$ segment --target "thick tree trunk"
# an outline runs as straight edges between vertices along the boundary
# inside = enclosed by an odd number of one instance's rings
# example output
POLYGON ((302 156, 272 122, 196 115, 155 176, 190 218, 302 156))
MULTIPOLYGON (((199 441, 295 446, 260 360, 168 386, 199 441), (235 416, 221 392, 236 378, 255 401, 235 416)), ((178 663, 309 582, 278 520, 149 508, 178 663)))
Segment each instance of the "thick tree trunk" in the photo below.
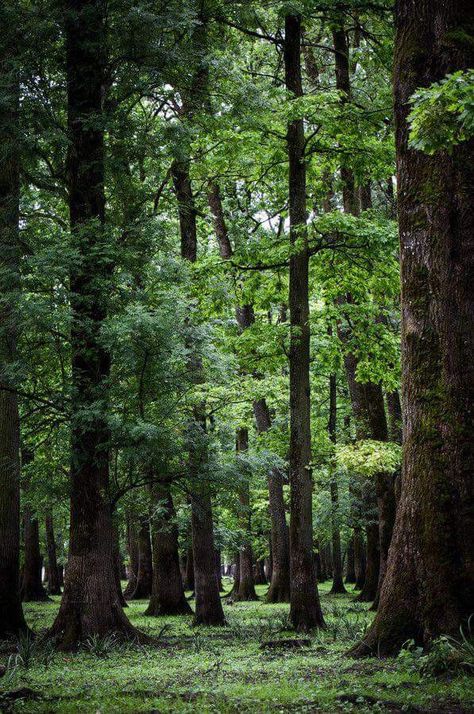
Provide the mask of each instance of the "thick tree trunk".
POLYGON ((186 599, 179 565, 178 538, 175 509, 169 484, 165 483, 157 483, 152 486, 152 494, 153 502, 156 513, 151 522, 151 526, 153 545, 153 571, 152 592, 150 602, 145 614, 153 616, 191 614, 192 610, 186 599))
MULTIPOLYGON (((195 584, 194 581, 194 564, 192 543, 187 547, 186 556, 186 564, 184 584, 184 590, 194 591, 195 584)), ((191 533, 190 537, 192 541, 191 533)))
POLYGON ((59 595, 61 592, 59 572, 57 562, 57 553, 52 512, 48 511, 45 518, 46 543, 47 547, 48 563, 47 571, 48 573, 48 592, 52 595, 59 595))
POLYGON ((365 580, 366 566, 365 550, 361 527, 357 525, 354 529, 353 541, 354 539, 354 555, 355 573, 356 579, 354 587, 355 590, 362 590, 365 580))
POLYGON ((265 572, 265 563, 264 558, 256 561, 254 568, 254 581, 256 585, 267 585, 267 578, 265 572))
POLYGON ((373 602, 376 597, 380 573, 380 561, 379 528, 377 522, 369 522, 365 528, 367 545, 366 552, 366 562, 364 583, 361 591, 357 598, 359 602, 373 602))
POLYGON ((145 517, 140 520, 137 537, 138 555, 138 563, 134 589, 130 594, 126 594, 127 600, 134 600, 145 599, 151 596, 152 588, 152 576, 153 578, 152 554, 150 536, 150 526, 149 519, 145 517))
POLYGON ((69 146, 67 160, 68 195, 73 249, 77 255, 70 278, 72 324, 71 329, 72 380, 71 481, 70 547, 61 607, 50 633, 62 648, 73 648, 90 636, 105 636, 112 632, 129 637, 138 634, 124 614, 118 595, 114 573, 112 521, 109 494, 109 431, 106 418, 107 402, 107 383, 110 371, 110 358, 101 343, 100 332, 106 317, 112 267, 107 233, 104 229, 105 198, 104 193, 104 137, 102 103, 105 80, 105 48, 107 44, 105 24, 105 6, 101 0, 68 0, 65 9, 66 58, 69 146))
MULTIPOLYGON (((330 489, 332 513, 332 522, 331 526, 332 530, 332 551, 333 581, 330 594, 343 594, 346 592, 343 580, 343 572, 341 546, 341 540, 339 526, 339 502, 337 478, 335 472, 334 456, 332 454, 330 467, 331 473, 330 489)), ((336 374, 330 375, 329 389, 330 393, 328 429, 329 437, 332 444, 336 445, 337 405, 337 391, 336 374)))
POLYGON ((348 542, 347 546, 346 559, 346 569, 345 584, 356 584, 355 565, 354 540, 354 537, 351 537, 348 542))
POLYGON ((459 628, 472 612, 474 597, 474 537, 472 477, 474 466, 473 418, 474 410, 474 315, 471 290, 474 282, 474 140, 467 142, 432 157, 408 148, 408 126, 409 98, 418 86, 427 86, 452 72, 474 67, 474 47, 469 35, 459 29, 474 27, 474 5, 467 0, 420 0, 415 7, 410 0, 398 0, 396 5, 395 102, 402 287, 402 400, 404 415, 404 453, 400 502, 378 612, 365 640, 353 651, 358 656, 375 652, 384 655, 395 653, 408 638, 425 645, 441 633, 459 635, 459 628))
POLYGON ((20 261, 19 240, 19 192, 20 188, 18 138, 19 81, 16 61, 17 45, 17 20, 9 16, 6 3, 0 9, 2 30, 0 41, 0 140, 2 148, 2 159, 0 163, 0 494, 0 639, 16 634, 27 629, 21 605, 19 556, 20 550, 20 428, 17 395, 10 371, 16 360, 17 322, 14 307, 18 302, 20 283, 19 265, 20 261))
POLYGON ((390 392, 386 394, 388 417, 389 440, 402 445, 402 412, 399 394, 397 390, 390 392))
POLYGON ((21 588, 22 600, 25 602, 33 602, 46 601, 49 599, 42 582, 42 570, 43 560, 40 552, 39 531, 39 526, 38 519, 33 515, 30 507, 25 507, 24 520, 24 560, 22 584, 21 588))
MULTIPOLYGON (((290 257, 289 294, 290 320, 290 442, 289 452, 291 498, 290 543, 290 618, 293 626, 298 630, 307 630, 324 625, 316 582, 313 552, 312 519, 312 478, 310 468, 311 454, 310 399, 309 369, 310 363, 309 289, 308 279, 309 265, 306 225, 306 178, 304 125, 302 118, 289 122, 287 130, 287 144, 289 167, 289 210, 291 243, 302 247, 290 257)), ((287 15, 285 19, 285 34, 284 51, 286 88, 295 97, 302 97, 301 60, 301 20, 299 16, 287 15)))
MULTIPOLYGON (((239 587, 233 596, 233 601, 246 601, 259 600, 255 591, 253 573, 253 559, 251 539, 250 500, 249 483, 242 483, 239 490, 240 516, 240 523, 242 531, 244 535, 244 541, 240 549, 240 568, 239 587)), ((248 451, 248 430, 244 428, 237 429, 236 446, 237 454, 248 451)))
POLYGON ((215 552, 211 500, 209 490, 206 484, 201 488, 196 484, 192 497, 193 550, 195 571, 195 592, 196 600, 194 622, 198 624, 211 625, 225 625, 225 619, 220 598, 219 589, 215 566, 215 552))

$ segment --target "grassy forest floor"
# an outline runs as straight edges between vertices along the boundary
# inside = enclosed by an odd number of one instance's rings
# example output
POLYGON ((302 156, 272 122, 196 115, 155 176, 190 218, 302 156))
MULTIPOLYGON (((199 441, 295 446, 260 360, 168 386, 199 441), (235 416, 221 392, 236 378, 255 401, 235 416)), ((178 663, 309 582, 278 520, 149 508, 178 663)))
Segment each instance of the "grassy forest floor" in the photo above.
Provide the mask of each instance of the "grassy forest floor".
MULTIPOLYGON (((136 626, 159 638, 157 645, 147 647, 114 643, 113 639, 89 642, 87 649, 75 654, 56 653, 50 648, 26 641, 19 644, 14 654, 0 652, 0 662, 8 667, 0 682, 0 711, 28 712, 353 712, 474 712, 474 678, 465 673, 433 675, 438 663, 420 656, 420 652, 405 650, 397 660, 352 660, 344 654, 364 631, 373 616, 367 605, 354 602, 354 595, 332 596, 328 594, 329 584, 322 584, 321 592, 328 631, 312 634, 310 644, 300 649, 262 648, 262 642, 296 635, 286 630, 289 605, 266 605, 261 602, 225 604, 228 628, 192 628, 190 617, 144 618, 145 601, 131 602, 126 612, 136 626)), ((54 598, 51 603, 25 605, 28 623, 38 633, 51 623, 58 608, 60 598, 54 598)), ((258 590, 262 597, 266 589, 262 586, 258 590)))

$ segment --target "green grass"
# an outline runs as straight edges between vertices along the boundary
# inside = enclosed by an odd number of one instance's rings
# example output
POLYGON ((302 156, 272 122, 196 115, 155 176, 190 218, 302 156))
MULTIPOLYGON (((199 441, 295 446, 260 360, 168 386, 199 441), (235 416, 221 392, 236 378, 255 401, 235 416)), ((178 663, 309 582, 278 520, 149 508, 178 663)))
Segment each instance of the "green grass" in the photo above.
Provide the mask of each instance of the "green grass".
MULTIPOLYGON (((321 592, 328 630, 312 635, 310 647, 298 650, 261 650, 260 643, 267 639, 293 635, 286 630, 289 606, 258 603, 224 604, 229 625, 225 628, 193 628, 187 617, 153 618, 144 617, 145 601, 131 603, 126 612, 136 626, 151 634, 158 634, 166 624, 159 646, 116 645, 112 642, 90 643, 89 649, 75 654, 58 653, 22 643, 23 658, 3 651, 0 660, 8 668, 0 683, 0 693, 28 687, 32 692, 17 700, 0 694, 0 711, 37 712, 240 712, 413 712, 417 711, 474 712, 473 678, 463 672, 438 678, 422 677, 415 654, 408 653, 396 660, 353 660, 344 655, 348 647, 362 635, 373 616, 364 605, 355 603, 352 596, 330 596, 324 583, 321 592)), ((59 597, 51 603, 25 605, 27 620, 34 630, 39 631, 51 624, 58 607, 59 597)), ((262 596, 266 587, 259 587, 262 596)))

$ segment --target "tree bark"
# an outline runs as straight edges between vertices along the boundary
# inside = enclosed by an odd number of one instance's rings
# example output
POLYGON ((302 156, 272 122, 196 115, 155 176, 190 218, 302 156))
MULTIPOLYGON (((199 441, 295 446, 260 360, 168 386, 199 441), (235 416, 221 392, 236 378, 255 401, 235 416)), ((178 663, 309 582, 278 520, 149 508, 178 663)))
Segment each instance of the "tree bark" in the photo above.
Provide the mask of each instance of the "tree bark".
MULTIPOLYGON (((251 601, 258 600, 254 585, 253 568, 253 558, 251 542, 250 497, 249 490, 249 484, 246 482, 241 484, 239 491, 240 515, 240 523, 242 531, 244 535, 244 541, 240 549, 240 556, 239 560, 240 570, 239 585, 238 589, 233 596, 233 601, 251 601)), ((237 454, 248 451, 248 431, 245 427, 237 429, 236 446, 237 454)))
POLYGON ((137 632, 128 621, 121 606, 114 576, 112 519, 109 494, 109 431, 106 418, 107 404, 107 383, 110 372, 110 357, 101 344, 100 333, 106 317, 112 267, 107 235, 105 229, 103 94, 105 82, 105 48, 107 44, 105 21, 105 6, 102 0, 67 0, 65 10, 66 63, 69 145, 66 170, 72 242, 77 258, 70 276, 72 377, 71 486, 70 547, 61 607, 50 632, 61 649, 71 649, 90 636, 105 636, 113 632, 125 637, 136 636, 137 632))
MULTIPOLYGON (((290 601, 290 574, 289 537, 283 491, 283 475, 279 469, 273 468, 269 473, 267 478, 269 497, 269 507, 271 526, 272 571, 269 589, 265 598, 266 603, 281 603, 290 601)), ((271 426, 271 418, 266 399, 260 399, 253 402, 253 409, 258 433, 265 433, 271 426)))
POLYGON ((21 605, 19 556, 20 552, 20 428, 17 394, 10 370, 17 360, 17 318, 15 312, 20 286, 19 202, 20 184, 18 137, 19 84, 17 61, 17 23, 15 17, 11 17, 6 3, 0 9, 2 29, 0 40, 0 89, 2 96, 0 104, 0 137, 2 149, 2 160, 0 164, 0 403, 0 639, 17 634, 27 629, 21 605))
POLYGON ((191 614, 192 610, 185 596, 179 563, 178 540, 178 531, 176 523, 176 516, 170 487, 168 483, 157 483, 152 486, 152 495, 154 507, 157 511, 152 519, 151 526, 153 545, 153 571, 152 592, 150 602, 145 614, 153 616, 191 614))
MULTIPOLYGON (((290 542, 290 619, 295 629, 305 631, 324 625, 316 582, 313 552, 312 513, 311 438, 310 415, 310 384, 309 380, 310 360, 309 293, 309 259, 307 242, 306 179, 304 124, 302 118, 289 122, 287 130, 287 145, 289 168, 289 211, 291 244, 301 246, 290 258, 289 292, 290 324, 290 447, 289 451, 291 499, 290 542)), ((288 14, 285 19, 285 33, 284 52, 286 89, 295 97, 303 96, 301 72, 301 17, 288 14)))
MULTIPOLYGON (((195 584, 194 581, 194 567, 193 552, 192 543, 187 547, 186 556, 186 567, 184 583, 184 590, 194 591, 195 584)), ((190 533, 191 541, 192 537, 190 533)))
POLYGON ((349 540, 347 546, 346 570, 345 583, 348 584, 355 584, 356 580, 355 569, 354 539, 353 535, 349 540))
POLYGON ((395 653, 408 638, 424 646, 441 634, 459 635, 459 628, 471 614, 474 597, 474 537, 472 477, 474 466, 473 417, 474 409, 474 313, 472 305, 472 287, 474 280, 474 169, 474 140, 464 142, 449 152, 429 156, 409 148, 407 115, 410 109, 409 99, 417 87, 427 86, 450 73, 474 66, 474 46, 468 33, 459 29, 474 27, 474 5, 466 0, 421 0, 414 6, 410 0, 398 0, 396 7, 396 43, 394 79, 402 290, 402 398, 404 422, 404 451, 400 501, 377 615, 363 642, 352 651, 356 655, 395 653))
POLYGON ((130 598, 135 590, 136 586, 139 561, 139 556, 137 532, 136 525, 130 516, 127 516, 127 546, 129 559, 128 578, 128 582, 124 592, 124 598, 126 599, 130 598))
MULTIPOLYGON (((346 591, 344 585, 341 546, 341 541, 338 518, 339 502, 337 478, 335 472, 334 455, 331 455, 330 471, 331 475, 330 490, 332 514, 332 522, 331 526, 332 530, 332 549, 333 581, 330 594, 344 594, 346 591)), ((329 383, 330 398, 329 401, 329 409, 328 432, 331 443, 335 446, 336 442, 337 406, 336 375, 331 373, 329 383)))
POLYGON ((359 525, 354 528, 354 551, 355 573, 356 579, 354 587, 355 590, 362 590, 365 581, 366 567, 365 549, 361 529, 359 525))
POLYGON ((52 512, 48 511, 45 518, 45 526, 48 561, 48 591, 50 595, 57 595, 61 594, 59 571, 57 561, 57 551, 52 512))
POLYGON ((35 602, 46 601, 49 599, 42 582, 42 571, 43 561, 40 550, 39 533, 39 526, 38 519, 33 514, 31 508, 27 506, 24 513, 24 562, 22 584, 21 588, 22 600, 25 602, 35 602))
POLYGON ((126 595, 127 600, 134 600, 145 599, 151 596, 152 588, 152 579, 153 575, 152 554, 150 536, 150 525, 148 517, 143 517, 140 521, 137 537, 138 555, 138 560, 136 576, 133 591, 126 595))

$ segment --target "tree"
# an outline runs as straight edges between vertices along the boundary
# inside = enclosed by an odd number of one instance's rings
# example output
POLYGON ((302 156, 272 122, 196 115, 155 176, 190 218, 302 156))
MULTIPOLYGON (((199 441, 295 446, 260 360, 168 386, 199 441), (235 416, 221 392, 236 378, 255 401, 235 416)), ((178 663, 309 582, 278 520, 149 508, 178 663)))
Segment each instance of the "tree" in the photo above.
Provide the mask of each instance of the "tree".
POLYGON ((107 314, 108 286, 113 268, 105 223, 104 166, 104 129, 103 92, 105 84, 105 51, 106 41, 105 8, 102 0, 70 0, 65 9, 66 58, 69 146, 67 158, 68 195, 71 235, 77 258, 70 280, 72 323, 71 331, 73 411, 71 438, 71 507, 69 555, 61 607, 49 634, 56 639, 60 648, 71 649, 90 636, 104 636, 113 632, 129 637, 137 633, 123 613, 117 591, 114 573, 112 516, 109 495, 109 431, 106 418, 107 400, 107 381, 110 371, 110 357, 100 342, 100 331, 107 314))
POLYGON ((19 69, 16 55, 18 39, 13 28, 18 28, 17 8, 16 3, 3 3, 0 13, 3 29, 0 41, 0 133, 2 148, 2 159, 0 163, 0 416, 0 638, 10 635, 15 635, 26 629, 20 598, 19 585, 20 517, 20 423, 15 381, 12 373, 17 357, 17 336, 18 328, 15 307, 20 287, 19 203, 20 195, 20 182, 18 145, 19 69))
MULTIPOLYGON (((289 197, 290 239, 294 249, 290 258, 289 293, 290 322, 291 326, 290 349, 290 479, 291 492, 290 521, 290 618, 295 629, 304 630, 324 626, 318 595, 315 573, 312 536, 312 482, 310 469, 311 459, 310 394, 309 374, 310 362, 309 293, 308 279, 309 261, 306 228, 307 213, 306 198, 305 141, 303 119, 296 119, 288 123, 287 142, 289 169, 289 197)), ((284 51, 286 88, 296 97, 302 97, 301 59, 300 55, 301 37, 301 17, 288 14, 285 19, 285 40, 284 51)))
POLYGON ((474 213, 472 209, 474 183, 473 164, 474 144, 472 139, 456 146, 450 154, 442 151, 430 157, 409 147, 408 102, 415 90, 440 80, 445 74, 473 67, 474 51, 470 36, 459 28, 474 27, 474 9, 471 3, 455 0, 417 3, 416 9, 408 0, 399 0, 396 7, 396 36, 394 81, 402 286, 402 330, 404 447, 401 489, 393 537, 377 615, 364 640, 352 652, 358 656, 377 652, 385 656, 397 651, 408 638, 425 645, 440 634, 456 634, 471 613, 474 596, 472 557, 474 550, 473 504, 471 483, 474 458, 472 435, 474 380, 472 360, 474 333, 472 299, 474 213))

